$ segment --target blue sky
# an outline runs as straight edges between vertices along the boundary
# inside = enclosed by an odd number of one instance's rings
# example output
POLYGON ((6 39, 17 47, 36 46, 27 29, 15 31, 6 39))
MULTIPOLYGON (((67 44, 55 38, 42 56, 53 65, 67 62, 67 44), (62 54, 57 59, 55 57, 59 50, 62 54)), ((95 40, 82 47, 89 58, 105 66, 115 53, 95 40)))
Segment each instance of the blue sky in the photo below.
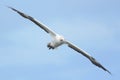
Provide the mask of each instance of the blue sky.
POLYGON ((120 77, 120 67, 119 63, 120 57, 120 9, 119 0, 20 0, 22 1, 16 0, 0 0, 0 11, 1 9, 0 18, 0 80, 81 80, 95 80, 99 79, 104 80, 118 80, 120 77), (90 54, 109 70, 112 72, 112 76, 105 72, 101 69, 93 65, 90 61, 80 54, 70 49, 66 45, 62 46, 55 50, 49 50, 46 46, 51 39, 48 34, 47 34, 41 29, 34 24, 27 20, 23 18, 11 10, 5 7, 7 5, 11 6, 23 12, 32 16, 52 29, 56 32, 63 35, 65 38, 78 46, 90 54))

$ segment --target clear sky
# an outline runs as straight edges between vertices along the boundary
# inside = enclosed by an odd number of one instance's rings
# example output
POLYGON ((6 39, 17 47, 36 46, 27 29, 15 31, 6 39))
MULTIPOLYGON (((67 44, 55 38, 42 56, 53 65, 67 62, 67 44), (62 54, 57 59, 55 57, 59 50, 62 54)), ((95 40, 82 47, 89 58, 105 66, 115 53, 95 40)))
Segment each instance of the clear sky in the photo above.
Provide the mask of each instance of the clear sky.
POLYGON ((99 80, 120 80, 120 63, 119 65, 120 57, 120 0, 0 0, 0 80, 99 80), (64 45, 55 50, 50 50, 46 47, 47 43, 51 41, 51 39, 48 34, 47 34, 41 29, 31 22, 23 18, 16 13, 6 7, 4 7, 7 5, 11 6, 25 13, 30 15, 46 25, 53 30, 61 34, 68 40, 75 44, 87 52, 95 58, 105 67, 112 73, 112 76, 106 72, 99 68, 93 65, 88 59, 81 55, 64 45))

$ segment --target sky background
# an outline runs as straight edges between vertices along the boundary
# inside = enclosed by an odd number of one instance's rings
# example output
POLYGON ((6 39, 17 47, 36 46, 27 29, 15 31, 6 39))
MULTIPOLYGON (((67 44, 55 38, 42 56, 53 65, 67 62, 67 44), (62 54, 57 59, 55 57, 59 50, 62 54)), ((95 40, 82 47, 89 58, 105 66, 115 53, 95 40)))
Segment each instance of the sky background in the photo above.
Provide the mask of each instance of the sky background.
POLYGON ((104 80, 120 80, 120 63, 119 65, 120 57, 120 0, 0 0, 0 80, 99 80, 97 79, 104 80), (112 73, 112 76, 108 73, 97 67, 92 64, 88 59, 69 48, 65 45, 61 46, 55 50, 48 50, 47 43, 51 41, 49 34, 47 34, 41 29, 31 22, 23 18, 16 13, 6 7, 7 6, 11 6, 25 13, 30 15, 46 25, 53 30, 64 36, 68 40, 87 52, 95 58, 105 67, 112 73))

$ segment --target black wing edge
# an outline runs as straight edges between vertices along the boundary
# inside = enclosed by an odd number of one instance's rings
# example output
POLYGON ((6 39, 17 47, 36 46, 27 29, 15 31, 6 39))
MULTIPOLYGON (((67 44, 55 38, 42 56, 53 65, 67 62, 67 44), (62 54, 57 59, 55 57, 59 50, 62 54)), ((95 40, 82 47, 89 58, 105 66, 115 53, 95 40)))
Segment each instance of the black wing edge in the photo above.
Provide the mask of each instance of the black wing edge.
POLYGON ((89 59, 92 63, 100 68, 101 68, 105 71, 106 71, 110 74, 112 75, 112 73, 104 67, 97 61, 96 60, 95 58, 91 57, 89 59))
POLYGON ((49 33, 49 31, 48 30, 44 28, 44 26, 35 20, 34 19, 34 18, 21 12, 17 10, 16 9, 9 6, 6 6, 16 12, 23 17, 30 20, 41 28, 46 32, 49 33))
POLYGON ((110 74, 112 75, 112 73, 101 65, 96 59, 90 56, 80 49, 68 42, 68 47, 69 47, 80 53, 84 56, 88 58, 93 64, 102 69, 105 71, 106 71, 110 74))

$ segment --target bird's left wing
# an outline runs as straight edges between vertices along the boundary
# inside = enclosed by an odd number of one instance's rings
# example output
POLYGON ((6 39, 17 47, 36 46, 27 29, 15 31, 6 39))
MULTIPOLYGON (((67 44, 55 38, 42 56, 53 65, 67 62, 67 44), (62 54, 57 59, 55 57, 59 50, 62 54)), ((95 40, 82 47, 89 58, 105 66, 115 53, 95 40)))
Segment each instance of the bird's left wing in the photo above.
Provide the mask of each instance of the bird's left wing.
POLYGON ((52 36, 56 36, 56 33, 50 29, 46 26, 42 24, 38 21, 32 17, 23 13, 19 11, 14 8, 10 7, 7 8, 9 8, 16 12, 23 17, 30 20, 31 21, 37 25, 41 28, 46 32, 52 35, 52 36))
POLYGON ((67 46, 78 52, 79 53, 80 53, 84 56, 88 58, 92 63, 100 68, 101 68, 105 71, 106 71, 111 74, 112 73, 105 68, 97 61, 96 60, 96 59, 91 56, 84 51, 79 48, 71 43, 69 42, 65 42, 69 45, 67 46))

